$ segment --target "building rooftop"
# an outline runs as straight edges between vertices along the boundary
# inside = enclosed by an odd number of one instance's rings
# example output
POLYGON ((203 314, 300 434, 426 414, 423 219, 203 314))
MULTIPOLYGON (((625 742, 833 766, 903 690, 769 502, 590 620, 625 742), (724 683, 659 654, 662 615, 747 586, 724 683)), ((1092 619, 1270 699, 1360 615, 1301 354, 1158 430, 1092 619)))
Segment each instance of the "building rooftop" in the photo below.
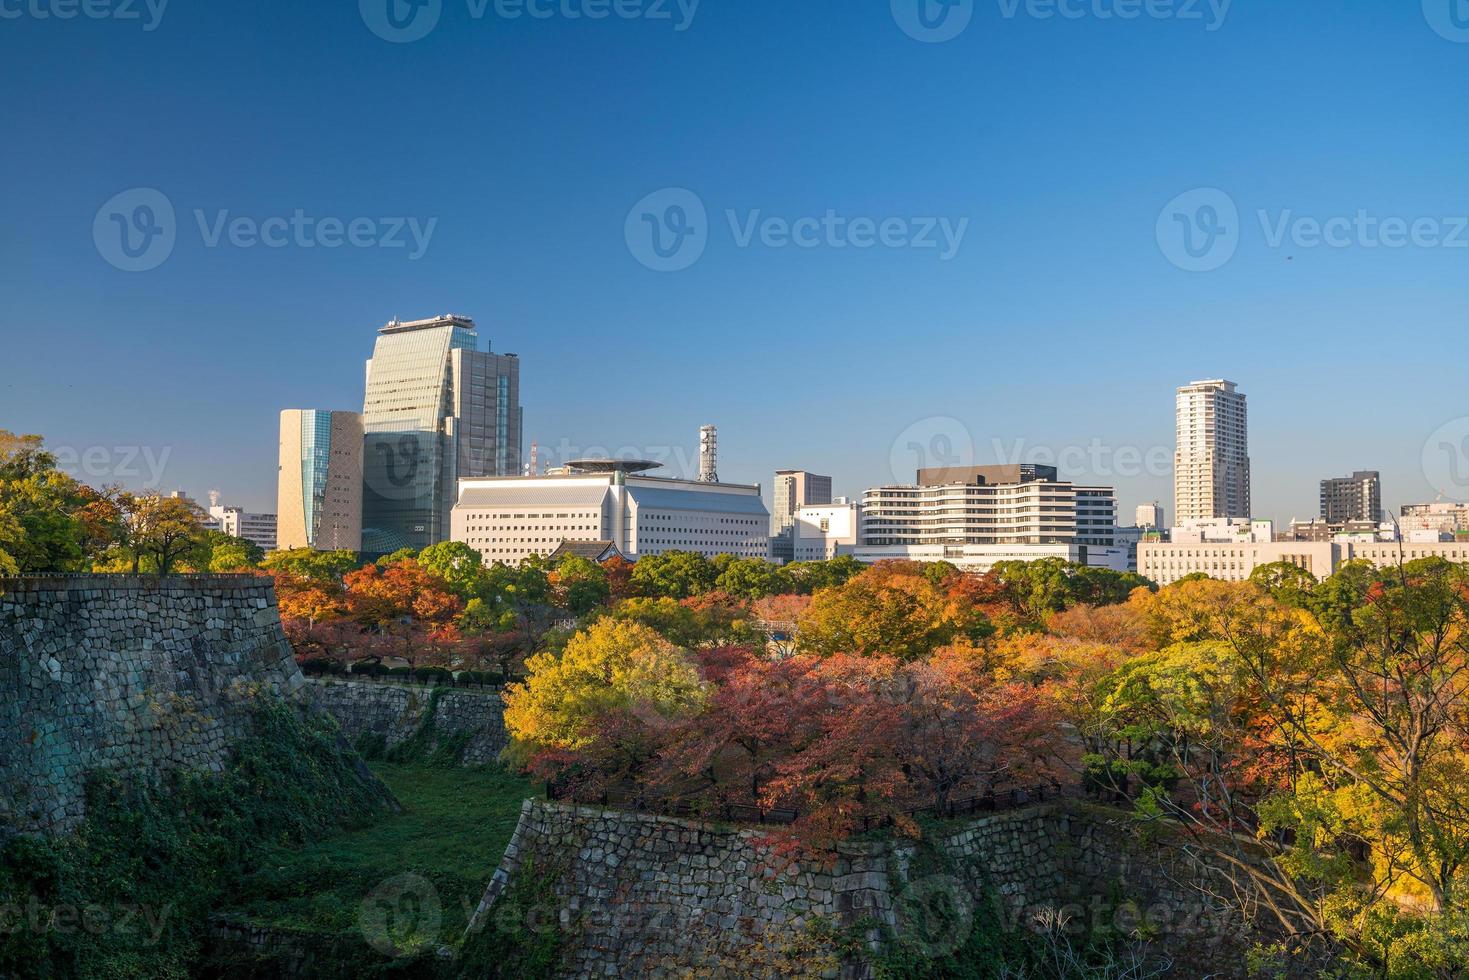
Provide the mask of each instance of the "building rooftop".
POLYGON ((565 466, 573 474, 641 473, 662 467, 660 463, 648 460, 637 460, 599 458, 568 461, 565 466))
POLYGON ((476 330, 474 319, 463 315, 445 314, 437 317, 410 321, 402 321, 396 318, 382 327, 379 332, 383 334, 392 334, 439 327, 455 326, 470 330, 476 330))

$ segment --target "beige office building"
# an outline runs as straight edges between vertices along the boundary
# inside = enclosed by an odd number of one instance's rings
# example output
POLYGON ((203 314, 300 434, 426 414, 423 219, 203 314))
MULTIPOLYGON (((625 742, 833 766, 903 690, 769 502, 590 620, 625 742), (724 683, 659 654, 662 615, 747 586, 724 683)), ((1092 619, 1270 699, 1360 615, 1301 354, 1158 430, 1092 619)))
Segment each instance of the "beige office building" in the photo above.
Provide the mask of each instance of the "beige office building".
POLYGON ((277 547, 282 550, 304 548, 360 551, 362 546, 363 460, 364 432, 360 413, 340 411, 286 410, 281 413, 279 459, 277 525, 277 547))
POLYGON ((1176 398, 1176 432, 1174 521, 1178 524, 1216 518, 1249 518, 1251 514, 1250 469, 1246 399, 1233 382, 1218 379, 1200 381, 1178 388, 1176 398))
POLYGON ((1167 543, 1143 541, 1138 546, 1138 570, 1141 575, 1160 585, 1168 585, 1192 574, 1202 573, 1222 581, 1245 581, 1257 567, 1280 562, 1288 562, 1309 572, 1319 580, 1330 576, 1344 563, 1355 560, 1365 560, 1378 567, 1430 557, 1439 557, 1455 563, 1469 562, 1469 542, 1422 542, 1280 541, 1167 543))
POLYGON ((1453 534, 1469 532, 1469 503, 1440 501, 1431 503, 1404 505, 1401 510, 1400 526, 1404 535, 1417 531, 1429 531, 1453 534))

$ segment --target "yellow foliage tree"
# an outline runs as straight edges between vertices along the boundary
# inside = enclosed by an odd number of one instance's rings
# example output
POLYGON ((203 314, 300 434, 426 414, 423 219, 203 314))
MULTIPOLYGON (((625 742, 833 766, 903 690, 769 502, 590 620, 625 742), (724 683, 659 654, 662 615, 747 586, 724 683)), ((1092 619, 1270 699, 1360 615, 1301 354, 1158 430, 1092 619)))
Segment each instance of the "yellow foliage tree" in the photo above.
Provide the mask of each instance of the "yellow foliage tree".
POLYGON ((506 727, 513 740, 509 756, 522 761, 541 749, 576 751, 589 747, 597 738, 602 725, 612 715, 629 715, 650 726, 674 721, 702 711, 709 694, 693 661, 683 652, 644 624, 604 618, 570 639, 562 653, 543 652, 528 659, 526 682, 511 685, 504 694, 506 727))

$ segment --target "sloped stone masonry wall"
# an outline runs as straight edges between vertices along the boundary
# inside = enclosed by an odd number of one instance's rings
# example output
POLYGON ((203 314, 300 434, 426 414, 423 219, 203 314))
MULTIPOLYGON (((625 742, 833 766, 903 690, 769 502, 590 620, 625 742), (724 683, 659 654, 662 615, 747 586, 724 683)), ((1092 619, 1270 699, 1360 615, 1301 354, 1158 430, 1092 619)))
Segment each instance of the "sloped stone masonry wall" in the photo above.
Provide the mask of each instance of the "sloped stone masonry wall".
POLYGON ((254 705, 262 693, 296 698, 305 683, 282 631, 271 581, 249 576, 145 577, 89 576, 0 580, 0 826, 24 832, 59 832, 73 827, 83 817, 85 776, 95 769, 157 775, 180 767, 220 771, 232 743, 249 733, 254 705))
MULTIPOLYGON (((811 931, 818 921, 841 930, 865 927, 868 940, 877 939, 874 920, 903 933, 901 906, 943 893, 962 902, 998 901, 1005 927, 1023 927, 1047 910, 1063 911, 1074 928, 1145 929, 1157 941, 1159 954, 1172 959, 1174 976, 1240 975, 1238 923, 1212 908, 1194 884, 1207 875, 1165 846, 1144 842, 1133 833, 1124 814, 1078 804, 1049 804, 974 818, 935 843, 940 865, 910 842, 848 843, 824 859, 787 860, 766 832, 586 806, 527 801, 516 831, 475 915, 471 929, 505 928, 495 904, 525 866, 555 879, 556 908, 536 911, 541 922, 560 922, 565 941, 564 976, 715 976, 863 976, 862 964, 839 961, 835 950, 811 931)), ((917 938, 937 954, 959 946, 964 936, 960 930, 917 938)))
POLYGON ((354 742, 364 734, 382 735, 387 749, 396 747, 414 736, 422 726, 429 706, 435 704, 434 731, 441 737, 467 732, 471 735, 458 761, 465 766, 483 765, 495 761, 507 742, 503 719, 503 704, 498 691, 472 691, 372 682, 309 679, 308 683, 319 706, 334 716, 349 740, 354 742))

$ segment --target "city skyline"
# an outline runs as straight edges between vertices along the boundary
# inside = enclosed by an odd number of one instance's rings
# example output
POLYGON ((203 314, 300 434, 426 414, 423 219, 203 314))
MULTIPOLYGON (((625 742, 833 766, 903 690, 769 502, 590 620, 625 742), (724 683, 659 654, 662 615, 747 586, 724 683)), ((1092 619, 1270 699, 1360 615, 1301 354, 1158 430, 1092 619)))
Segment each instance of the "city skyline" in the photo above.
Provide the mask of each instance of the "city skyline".
POLYGON ((724 479, 769 485, 778 468, 828 473, 842 496, 912 476, 911 444, 972 444, 974 464, 1061 457, 1064 478, 1114 486, 1124 514, 1142 501, 1171 501, 1172 389, 1195 378, 1230 377, 1250 394, 1253 511, 1281 523, 1314 515, 1320 478, 1365 469, 1381 471, 1387 509, 1433 500, 1453 471, 1425 473, 1424 452, 1469 436, 1469 412, 1451 359, 1418 354, 1455 347, 1469 304, 1455 228, 1469 206, 1459 167, 1469 142, 1455 94, 1469 48, 1442 35, 1415 4, 1334 12, 1234 3, 1222 22, 1065 20, 979 7, 966 31, 942 44, 915 38, 888 11, 701 4, 692 23, 476 20, 451 4, 430 35, 408 44, 383 39, 352 8, 227 10, 172 5, 154 29, 86 19, 6 21, 16 45, 0 70, 15 86, 60 62, 74 67, 12 111, 13 135, 48 152, 9 155, 0 170, 15 194, 0 242, 0 306, 14 370, 0 378, 0 420, 66 451, 82 479, 184 489, 199 500, 213 487, 251 512, 274 509, 277 412, 289 406, 358 411, 368 337, 386 318, 465 312, 499 350, 523 356, 527 444, 694 459, 697 426, 719 424, 724 479), (102 246, 135 189, 154 189, 176 217, 169 255, 139 272, 102 246), (628 236, 650 214, 658 225, 676 202, 706 211, 705 246, 689 267, 664 272, 628 236), (1163 235, 1171 221, 1206 214, 1187 194, 1218 190, 1200 199, 1238 212, 1240 240, 1193 271, 1163 235), (1439 221, 1441 241, 1383 247, 1384 219, 1439 221), (1095 445, 1104 459, 1161 451, 1166 467, 1126 476, 1087 461, 1095 445), (905 247, 860 247, 857 221, 891 221, 905 247), (440 68, 453 62, 465 98, 443 98, 440 68), (1344 248, 1314 240, 1307 221, 1352 236, 1344 248), (345 227, 370 221, 373 246, 350 245, 345 227), (739 74, 739 103, 708 97, 739 74), (881 62, 913 86, 853 68, 881 62), (240 57, 223 68, 208 53, 226 42, 240 57), (793 244, 813 220, 818 246, 793 244), (261 243, 283 219, 284 246, 261 243), (54 356, 63 335, 82 356, 54 356), (334 84, 300 98, 319 76, 334 84))

